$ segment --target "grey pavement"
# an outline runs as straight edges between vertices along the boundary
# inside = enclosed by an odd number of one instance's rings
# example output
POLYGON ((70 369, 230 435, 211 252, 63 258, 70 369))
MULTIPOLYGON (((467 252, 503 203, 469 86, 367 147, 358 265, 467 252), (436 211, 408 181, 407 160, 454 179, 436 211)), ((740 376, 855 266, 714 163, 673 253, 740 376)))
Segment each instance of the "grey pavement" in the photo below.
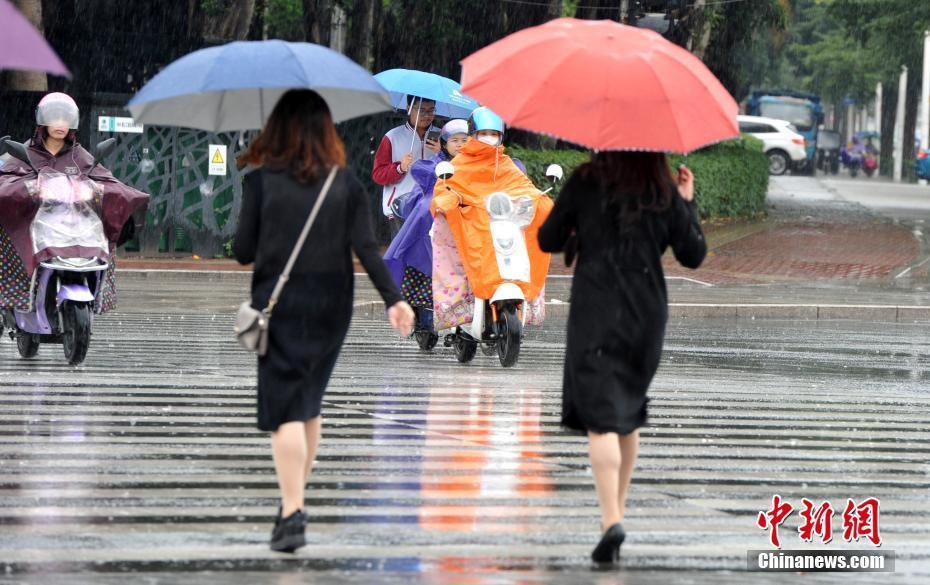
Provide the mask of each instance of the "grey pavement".
MULTIPOLYGON (((713 286, 701 283, 698 270, 690 280, 672 278, 668 280, 670 315, 680 317, 696 317, 838 319, 859 319, 896 322, 930 321, 930 292, 900 288, 887 288, 835 283, 721 285, 713 286)), ((247 298, 251 274, 225 271, 201 272, 150 270, 125 270, 120 273, 118 286, 121 309, 132 311, 163 310, 182 313, 200 312, 204 308, 215 311, 231 311, 247 298), (186 294, 180 295, 174 292, 173 287, 182 288, 186 294), (193 297, 199 303, 196 308, 190 303, 193 297)), ((570 298, 571 277, 549 276, 546 286, 547 310, 555 316, 565 316, 570 298)), ((356 274, 355 303, 369 315, 383 310, 379 297, 366 274, 356 274)))
MULTIPOLYGON (((625 522, 629 534, 619 572, 592 572, 586 559, 598 536, 598 515, 583 438, 563 432, 558 426, 565 319, 555 316, 541 328, 529 329, 518 367, 502 370, 496 359, 479 354, 472 365, 458 365, 447 348, 424 355, 412 341, 397 338, 381 319, 357 315, 324 403, 325 436, 308 492, 308 546, 292 557, 266 550, 277 500, 267 436, 254 429, 254 360, 231 341, 232 310, 243 294, 178 277, 123 287, 121 311, 98 319, 88 361, 75 369, 64 364, 59 345, 43 347, 36 359, 22 361, 8 338, 0 346, 0 583, 209 583, 363 582, 368 583, 781 583, 785 582, 926 583, 930 577, 930 326, 926 323, 875 323, 846 320, 813 321, 672 319, 664 361, 651 391, 651 408, 625 522), (799 507, 801 498, 832 503, 839 517, 847 499, 880 498, 883 549, 897 553, 896 574, 746 574, 746 550, 768 548, 767 533, 754 524, 775 494, 799 507)), ((875 549, 867 543, 844 543, 838 517, 830 545, 806 544, 797 537, 797 511, 782 526, 784 548, 875 549)))

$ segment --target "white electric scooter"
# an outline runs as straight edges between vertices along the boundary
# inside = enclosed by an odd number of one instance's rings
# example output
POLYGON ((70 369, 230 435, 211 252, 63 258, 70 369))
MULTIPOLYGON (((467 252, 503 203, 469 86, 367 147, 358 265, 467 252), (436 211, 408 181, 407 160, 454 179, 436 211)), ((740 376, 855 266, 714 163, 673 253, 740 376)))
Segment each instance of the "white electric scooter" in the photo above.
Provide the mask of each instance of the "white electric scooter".
MULTIPOLYGON (((527 312, 523 308, 526 303, 525 295, 518 282, 529 283, 531 279, 531 267, 524 230, 532 221, 535 213, 534 202, 529 196, 513 197, 503 192, 495 192, 486 197, 485 207, 490 219, 490 231, 501 280, 490 299, 476 299, 471 325, 457 328, 455 332, 445 336, 444 345, 453 347, 458 362, 469 362, 474 358, 479 344, 486 355, 491 355, 496 350, 502 367, 511 367, 518 361, 527 312)), ((437 177, 445 182, 454 175, 455 168, 448 160, 438 164, 435 171, 437 177)), ((563 178, 563 169, 554 163, 547 168, 547 177, 554 183, 563 178)))

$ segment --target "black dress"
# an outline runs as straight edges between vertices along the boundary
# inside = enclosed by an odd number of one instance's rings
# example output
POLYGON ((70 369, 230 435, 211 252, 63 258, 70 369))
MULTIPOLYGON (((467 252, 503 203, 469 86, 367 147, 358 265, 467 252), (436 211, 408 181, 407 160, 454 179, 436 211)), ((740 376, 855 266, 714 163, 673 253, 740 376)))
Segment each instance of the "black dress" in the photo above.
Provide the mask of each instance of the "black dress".
POLYGON ((706 246, 694 203, 686 203, 676 192, 667 210, 655 212, 643 211, 632 222, 619 219, 617 211, 608 205, 609 197, 599 187, 576 172, 564 186, 552 212, 539 231, 539 244, 544 251, 556 252, 562 249, 573 230, 577 233, 577 263, 572 284, 563 385, 562 425, 570 429, 600 433, 613 432, 625 435, 644 425, 647 417, 647 390, 659 364, 668 314, 667 295, 661 257, 670 245, 680 263, 691 268, 699 267, 706 253, 706 246))
MULTIPOLYGON (((354 287, 352 253, 353 249, 388 307, 403 299, 381 258, 373 233, 368 202, 362 186, 348 170, 339 170, 274 310, 269 325, 269 345, 267 353, 258 360, 258 429, 274 432, 284 422, 306 421, 319 415, 323 395, 345 337, 352 314, 354 287)), ((307 185, 297 182, 289 173, 259 169, 245 176, 241 211, 233 248, 236 259, 243 264, 254 262, 252 285, 252 307, 264 308, 319 194, 324 178, 307 185)))

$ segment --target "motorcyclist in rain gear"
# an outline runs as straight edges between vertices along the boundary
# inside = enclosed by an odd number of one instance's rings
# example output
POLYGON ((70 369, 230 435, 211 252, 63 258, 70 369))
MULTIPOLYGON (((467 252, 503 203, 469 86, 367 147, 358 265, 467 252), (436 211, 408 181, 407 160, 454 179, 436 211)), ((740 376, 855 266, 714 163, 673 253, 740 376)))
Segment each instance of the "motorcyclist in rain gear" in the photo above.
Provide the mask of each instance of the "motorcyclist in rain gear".
MULTIPOLYGON (((29 228, 41 204, 32 190, 36 176, 28 164, 7 155, 0 170, 0 308, 8 314, 10 309, 28 310, 29 301, 29 282, 40 260, 36 255, 29 228)), ((79 108, 70 96, 62 93, 51 93, 42 98, 36 110, 36 131, 26 145, 32 163, 38 170, 49 169, 68 175, 79 176, 90 171, 95 158, 76 141, 79 118, 79 108)), ((107 285, 95 312, 101 313, 113 308, 116 303, 113 254, 118 246, 134 236, 135 230, 143 224, 149 196, 120 182, 99 163, 88 176, 102 188, 101 217, 106 239, 109 243, 110 260, 106 278, 107 285)))
MULTIPOLYGON (((431 209, 435 216, 433 243, 434 258, 433 281, 435 328, 440 330, 472 323, 471 334, 458 329, 453 342, 459 361, 469 361, 474 354, 475 344, 484 338, 484 325, 497 320, 496 305, 502 286, 514 293, 516 288, 523 300, 515 300, 507 306, 510 312, 519 304, 517 318, 524 324, 538 324, 544 317, 544 286, 551 256, 539 250, 536 232, 554 205, 528 178, 522 166, 505 154, 503 145, 504 125, 502 119, 486 107, 480 107, 473 112, 470 120, 473 139, 468 141, 451 163, 454 167, 454 176, 436 183, 431 209), (505 221, 514 230, 506 243, 509 248, 505 251, 498 250, 498 240, 492 233, 492 220, 488 206, 494 194, 504 193, 509 212, 494 218, 500 228, 505 221), (484 311, 486 302, 492 304, 490 314, 484 311), (499 252, 508 257, 503 260, 499 252)), ((501 364, 512 365, 517 354, 501 345, 501 364)), ((514 339, 519 343, 519 333, 514 339)))

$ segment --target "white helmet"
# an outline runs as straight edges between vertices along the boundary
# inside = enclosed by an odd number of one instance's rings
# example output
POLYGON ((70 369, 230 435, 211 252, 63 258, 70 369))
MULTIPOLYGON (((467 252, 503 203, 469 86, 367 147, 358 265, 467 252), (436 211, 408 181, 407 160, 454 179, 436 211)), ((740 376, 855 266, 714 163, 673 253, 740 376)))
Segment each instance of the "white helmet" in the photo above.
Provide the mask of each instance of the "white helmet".
POLYGON ((79 110, 75 101, 69 95, 62 93, 50 93, 43 97, 40 101, 36 109, 36 123, 40 126, 46 126, 65 125, 72 130, 77 130, 79 122, 79 110))

